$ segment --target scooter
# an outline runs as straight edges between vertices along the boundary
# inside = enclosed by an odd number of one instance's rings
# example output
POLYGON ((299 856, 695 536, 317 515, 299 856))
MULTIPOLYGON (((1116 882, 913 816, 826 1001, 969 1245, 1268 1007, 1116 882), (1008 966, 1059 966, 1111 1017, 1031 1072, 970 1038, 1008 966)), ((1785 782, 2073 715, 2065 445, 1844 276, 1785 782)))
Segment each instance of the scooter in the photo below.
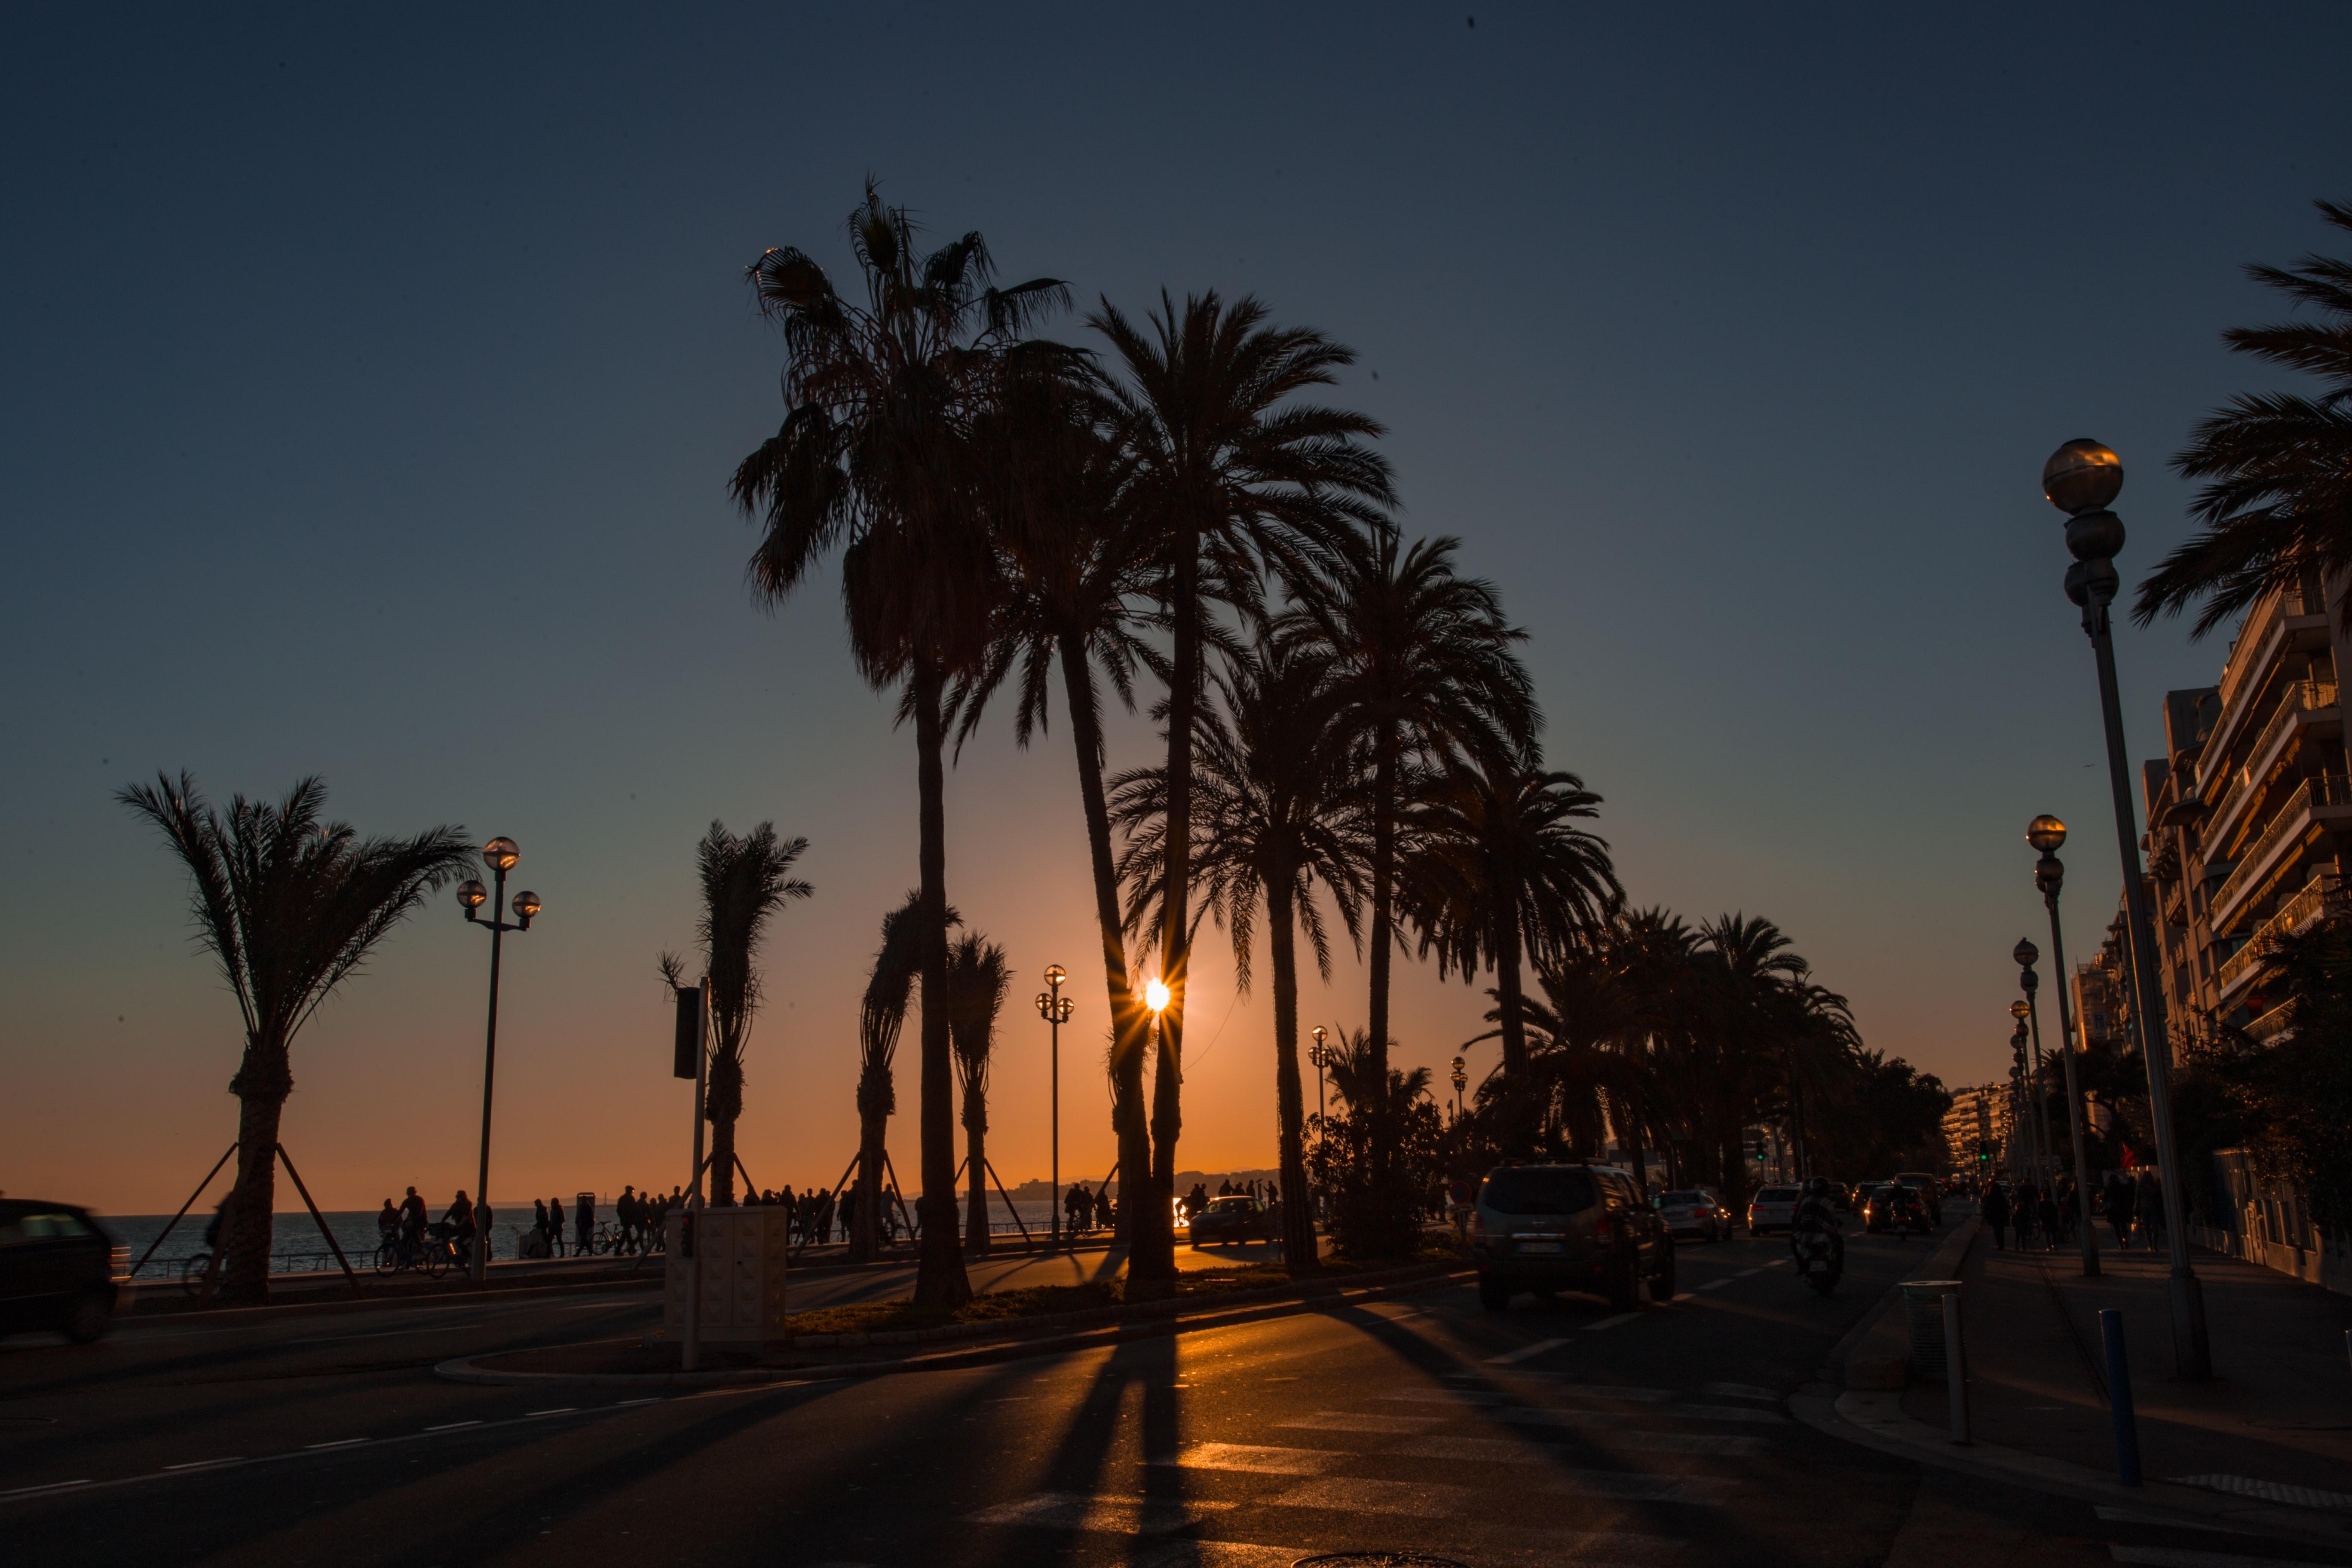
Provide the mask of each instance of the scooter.
POLYGON ((1842 1247, 1838 1237, 1829 1226, 1816 1220, 1809 1222, 1791 1237, 1791 1246, 1800 1276, 1823 1298, 1833 1294, 1843 1272, 1842 1247))

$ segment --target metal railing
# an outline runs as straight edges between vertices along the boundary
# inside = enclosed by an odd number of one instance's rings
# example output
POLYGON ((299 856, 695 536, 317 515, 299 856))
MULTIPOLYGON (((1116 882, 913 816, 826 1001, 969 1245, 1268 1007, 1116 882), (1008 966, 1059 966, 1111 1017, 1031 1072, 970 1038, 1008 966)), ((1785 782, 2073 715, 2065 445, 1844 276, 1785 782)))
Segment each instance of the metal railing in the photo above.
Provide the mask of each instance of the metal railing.
POLYGON ((2245 1026, 2243 1032, 2250 1037, 2263 1045, 2272 1043, 2288 1029, 2288 1016, 2293 1003, 2281 1003, 2245 1026))
POLYGON ((2263 647, 2273 627, 2283 616, 2294 616, 2312 613, 2299 586, 2264 596, 2252 609, 2228 649, 2218 686, 2223 713, 2228 712, 2253 662, 2252 656, 2263 647))
POLYGON ((2308 679, 2289 684, 2282 692, 2280 701, 2256 742, 2246 752, 2247 763, 2239 768, 2228 792, 2213 814, 2210 832, 2216 841, 2226 839, 2240 808, 2252 797, 2260 773, 2268 772, 2263 765, 2272 748, 2301 715, 2336 707, 2339 694, 2336 683, 2308 679))
POLYGON ((2293 933, 2315 918, 2340 897, 2336 883, 2315 881, 2292 899, 2251 935, 2242 947, 2221 966, 2215 977, 2219 991, 2226 994, 2240 976, 2259 965, 2259 951, 2270 939, 2293 933))
POLYGON ((2314 807, 2352 805, 2352 781, 2341 775, 2324 775, 2305 780, 2272 816, 2261 834, 2238 858, 2236 868, 2213 894, 2208 911, 2218 921, 2216 930, 2226 930, 2229 923, 2224 911, 2231 911, 2238 899, 2252 889, 2257 875, 2268 869, 2267 856, 2282 840, 2307 826, 2314 807))

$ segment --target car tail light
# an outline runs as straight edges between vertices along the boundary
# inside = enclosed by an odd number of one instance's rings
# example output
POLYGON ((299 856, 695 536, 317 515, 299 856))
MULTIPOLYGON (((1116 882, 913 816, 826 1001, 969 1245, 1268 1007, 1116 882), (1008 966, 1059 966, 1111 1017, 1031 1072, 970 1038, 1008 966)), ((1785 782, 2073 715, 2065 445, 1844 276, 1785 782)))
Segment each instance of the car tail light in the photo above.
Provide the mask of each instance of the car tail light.
POLYGON ((1596 1226, 1596 1237, 1600 1242, 1606 1244, 1613 1241, 1614 1226, 1611 1218, 1604 1215, 1598 1219, 1596 1226))

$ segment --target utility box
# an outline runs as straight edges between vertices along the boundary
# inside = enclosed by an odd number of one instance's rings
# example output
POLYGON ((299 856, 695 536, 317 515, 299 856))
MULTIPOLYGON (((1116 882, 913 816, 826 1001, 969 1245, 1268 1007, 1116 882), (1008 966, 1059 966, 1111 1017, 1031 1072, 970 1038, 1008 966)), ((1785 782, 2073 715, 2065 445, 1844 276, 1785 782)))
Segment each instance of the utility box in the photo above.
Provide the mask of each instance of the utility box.
POLYGON ((790 1209, 781 1205, 705 1209, 697 1222, 693 1245, 696 1259, 687 1257, 684 1214, 672 1214, 666 1223, 665 1331, 673 1340, 683 1339, 688 1273, 699 1259, 697 1336, 699 1343, 755 1348, 781 1342, 785 1309, 790 1209))

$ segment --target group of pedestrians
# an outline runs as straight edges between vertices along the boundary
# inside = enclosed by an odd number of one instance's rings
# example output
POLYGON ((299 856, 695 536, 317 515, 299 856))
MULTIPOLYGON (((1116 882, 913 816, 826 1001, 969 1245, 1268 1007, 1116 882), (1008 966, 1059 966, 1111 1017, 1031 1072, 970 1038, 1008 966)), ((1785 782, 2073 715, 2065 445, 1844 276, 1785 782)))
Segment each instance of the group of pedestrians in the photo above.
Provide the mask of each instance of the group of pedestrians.
POLYGON ((478 1228, 489 1221, 487 1207, 478 1211, 464 1189, 458 1189, 440 1222, 428 1222, 428 1205, 412 1184, 398 1205, 387 1196, 377 1215, 380 1248, 392 1247, 412 1262, 421 1255, 427 1238, 451 1243, 461 1261, 468 1261, 478 1228))
POLYGON ((1116 1200, 1108 1186, 1099 1193, 1092 1191, 1083 1182, 1073 1184, 1064 1194, 1065 1233, 1071 1236, 1081 1235, 1097 1228, 1115 1228, 1117 1221, 1116 1200))
MULTIPOLYGON (((2028 1179, 2013 1184, 1997 1179, 1987 1184, 1980 1199, 1980 1213, 1998 1249, 2007 1249, 2012 1238, 2017 1250, 2050 1250, 2074 1242, 2085 1217, 2073 1180, 2063 1178, 2055 1184, 2039 1184, 2028 1179)), ((2147 1249, 2161 1246, 2162 1195, 2156 1175, 2143 1168, 2136 1176, 2112 1172, 2095 1194, 2094 1218, 2105 1218, 2114 1232, 2118 1248, 2128 1251, 2136 1236, 2147 1249)))

